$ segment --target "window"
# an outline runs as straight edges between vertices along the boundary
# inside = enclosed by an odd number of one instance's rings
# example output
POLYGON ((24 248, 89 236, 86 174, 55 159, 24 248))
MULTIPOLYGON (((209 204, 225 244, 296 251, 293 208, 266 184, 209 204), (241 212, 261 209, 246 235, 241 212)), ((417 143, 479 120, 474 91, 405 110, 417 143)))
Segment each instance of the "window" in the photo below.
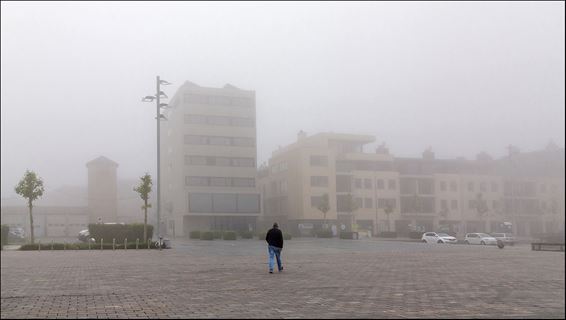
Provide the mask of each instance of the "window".
POLYGON ((485 182, 483 181, 481 181, 480 184, 480 190, 481 192, 485 192, 487 191, 487 187, 485 182))
POLYGON ((446 191, 446 182, 444 181, 440 181, 440 186, 439 184, 440 191, 446 191))
POLYGON ((206 157, 202 156, 185 156, 185 164, 196 165, 207 165, 207 161, 206 157))
POLYGON ((209 96, 208 99, 208 103, 211 105, 231 105, 231 99, 230 97, 222 96, 209 96))
POLYGON ((213 206, 214 212, 222 212, 233 213, 238 212, 237 203, 237 194, 212 194, 213 202, 213 206))
POLYGON ((186 185, 189 186, 207 186, 209 185, 209 181, 208 177, 188 176, 186 178, 186 185))
POLYGON ((355 178, 355 187, 359 189, 363 188, 362 187, 362 182, 360 181, 363 181, 359 178, 355 178))
POLYGON ((469 192, 473 192, 474 190, 474 183, 470 181, 469 183, 468 181, 468 190, 469 192))
POLYGON ((363 208, 363 198, 355 198, 354 200, 356 204, 357 208, 363 208))
POLYGON ((213 165, 220 166, 231 166, 231 159, 226 157, 213 157, 214 163, 213 165))
POLYGON ((232 185, 235 187, 255 187, 255 179, 253 178, 232 178, 232 185))
POLYGON ((232 144, 231 143, 230 138, 226 137, 220 137, 210 136, 212 137, 208 137, 208 143, 211 145, 224 145, 228 146, 232 144))
POLYGON ((232 165, 236 167, 255 167, 255 159, 253 158, 232 158, 232 165))
POLYGON ((185 124, 205 124, 206 122, 206 117, 202 115, 186 115, 185 114, 184 119, 185 124))
POLYGON ((450 189, 452 192, 456 192, 457 190, 457 183, 453 181, 451 182, 450 183, 450 189))
POLYGON ((208 97, 204 95, 192 94, 185 94, 184 97, 184 102, 190 104, 208 104, 208 97))
POLYGON ((456 200, 451 200, 451 209, 455 209, 454 210, 458 209, 458 201, 456 200))
POLYGON ((185 135, 184 138, 184 142, 185 144, 198 145, 203 145, 207 144, 207 140, 206 137, 202 136, 194 135, 185 135))
POLYGON ((252 99, 245 97, 233 97, 232 100, 232 105, 242 107, 249 107, 253 106, 253 102, 252 99))
POLYGON ((441 202, 441 209, 443 210, 447 210, 448 208, 447 204, 447 200, 442 199, 441 202))
POLYGON ((251 138, 246 138, 236 137, 234 138, 233 139, 233 145, 238 146, 253 147, 254 145, 254 140, 251 138))
POLYGON ((418 186, 419 194, 434 194, 434 183, 433 179, 418 179, 418 186))
POLYGON ((384 180, 380 179, 377 179, 376 181, 376 185, 377 189, 384 189, 384 180))
POLYGON ((230 126, 231 124, 231 120, 229 117, 219 116, 208 116, 207 119, 207 123, 211 125, 217 125, 226 126, 230 126))
POLYGON ((497 200, 493 200, 492 203, 492 207, 494 210, 499 208, 499 205, 497 200))
POLYGON ((364 198, 364 207, 367 208, 373 208, 373 199, 371 198, 364 198))
POLYGON ((395 190, 396 188, 396 180, 391 179, 387 182, 389 182, 388 185, 390 190, 395 190))
POLYGON ((327 156, 315 155, 311 155, 310 158, 310 165, 313 166, 324 166, 324 167, 328 166, 328 158, 327 156))
POLYGON ((497 192, 498 190, 498 186, 497 182, 493 181, 492 183, 491 181, 491 191, 493 192, 497 192))
POLYGON ((392 209, 396 208, 396 199, 394 198, 381 198, 379 199, 378 200, 378 208, 380 209, 384 209, 388 207, 392 208, 392 209))
POLYGON ((212 212, 212 195, 210 194, 190 193, 189 196, 189 211, 192 212, 212 212))
POLYGON ((248 118, 232 118, 232 126, 245 127, 254 127, 254 119, 248 118))
POLYGON ((322 196, 311 196, 311 206, 314 207, 319 207, 322 202, 322 196))
POLYGON ((210 186, 220 186, 222 187, 227 186, 231 186, 231 179, 226 177, 210 177, 210 186))
POLYGON ((237 201, 238 212, 241 213, 258 213, 260 212, 259 208, 260 208, 259 202, 260 203, 258 194, 238 194, 237 201))
POLYGON ((364 179, 364 188, 369 189, 373 188, 372 187, 372 180, 370 179, 364 179))
POLYGON ((328 177, 326 176, 311 176, 311 186, 320 187, 327 187, 328 185, 328 177))

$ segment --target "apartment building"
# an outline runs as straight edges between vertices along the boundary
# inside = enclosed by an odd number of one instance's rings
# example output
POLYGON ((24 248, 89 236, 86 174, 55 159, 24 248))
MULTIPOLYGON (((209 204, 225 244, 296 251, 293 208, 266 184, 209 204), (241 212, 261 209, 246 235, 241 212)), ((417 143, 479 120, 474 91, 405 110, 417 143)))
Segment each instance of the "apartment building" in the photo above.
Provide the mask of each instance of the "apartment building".
POLYGON ((544 232, 564 231, 564 150, 552 145, 541 151, 526 153, 514 153, 504 158, 495 160, 482 152, 475 160, 457 159, 437 159, 431 149, 425 150, 421 158, 394 158, 383 145, 376 149, 375 153, 364 152, 364 146, 375 140, 370 136, 329 133, 320 133, 309 137, 301 131, 296 142, 273 152, 271 159, 259 171, 259 184, 264 202, 262 222, 278 221, 291 232, 307 235, 322 227, 324 214, 317 208, 323 194, 328 194, 330 209, 326 216, 328 225, 337 230, 368 230, 373 232, 394 231, 402 235, 414 231, 438 231, 451 232, 461 235, 470 232, 492 232, 513 231, 518 236, 529 236, 544 232), (354 201, 354 206, 350 205, 349 197, 354 201))
POLYGON ((162 213, 166 220, 167 232, 170 236, 182 236, 193 230, 214 230, 218 229, 243 230, 253 230, 260 212, 260 197, 256 187, 256 137, 255 92, 241 89, 228 84, 221 88, 213 88, 203 87, 187 81, 179 88, 170 102, 166 114, 167 121, 163 122, 161 128, 162 143, 161 164, 162 181, 161 185, 162 213))

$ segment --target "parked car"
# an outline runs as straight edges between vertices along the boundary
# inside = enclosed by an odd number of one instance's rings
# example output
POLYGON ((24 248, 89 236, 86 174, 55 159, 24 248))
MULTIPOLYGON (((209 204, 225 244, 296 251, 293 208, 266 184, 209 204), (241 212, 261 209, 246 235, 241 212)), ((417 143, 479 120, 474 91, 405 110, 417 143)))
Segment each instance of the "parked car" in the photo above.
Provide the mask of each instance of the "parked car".
POLYGON ((422 242, 429 243, 437 243, 441 244, 448 243, 457 243, 457 239, 456 238, 445 233, 427 232, 422 235, 422 242))
POLYGON ((9 230, 8 235, 8 239, 11 241, 17 241, 24 240, 25 238, 25 232, 23 228, 21 227, 10 227, 9 230))
POLYGON ((490 235, 498 240, 502 240, 505 245, 514 245, 515 240, 511 233, 493 233, 490 235))
POLYGON ((497 245, 497 239, 487 234, 483 233, 467 233, 465 237, 465 241, 463 241, 467 244, 472 244, 491 245, 497 245))
POLYGON ((81 230, 78 235, 78 239, 83 242, 88 242, 89 238, 90 238, 90 234, 88 229, 84 229, 86 230, 81 230))

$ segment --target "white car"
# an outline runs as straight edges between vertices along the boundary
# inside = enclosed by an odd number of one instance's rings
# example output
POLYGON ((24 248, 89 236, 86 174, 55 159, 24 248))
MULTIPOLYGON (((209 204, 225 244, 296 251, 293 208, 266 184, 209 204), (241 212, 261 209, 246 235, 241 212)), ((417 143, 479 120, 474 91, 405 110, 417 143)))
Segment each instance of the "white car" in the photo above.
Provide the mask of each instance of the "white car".
POLYGON ((465 237, 465 241, 463 241, 467 244, 472 244, 491 245, 497 245, 497 239, 487 234, 483 233, 467 233, 465 237))
POLYGON ((437 243, 441 244, 448 243, 453 243, 451 244, 457 243, 457 239, 445 233, 425 232, 422 237, 422 242, 427 243, 437 243))

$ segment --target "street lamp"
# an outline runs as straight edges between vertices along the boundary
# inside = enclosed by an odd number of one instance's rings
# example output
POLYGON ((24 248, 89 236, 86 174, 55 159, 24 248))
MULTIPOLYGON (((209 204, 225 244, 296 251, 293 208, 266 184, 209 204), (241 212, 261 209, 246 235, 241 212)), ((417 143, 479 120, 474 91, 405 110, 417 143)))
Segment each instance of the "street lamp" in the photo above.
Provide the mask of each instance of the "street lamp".
POLYGON ((156 94, 153 96, 146 96, 141 100, 144 102, 151 102, 156 101, 156 111, 157 133, 157 188, 156 186, 157 194, 157 235, 161 243, 161 230, 160 207, 160 120, 168 120, 161 112, 161 108, 167 108, 169 104, 160 102, 160 98, 168 98, 168 96, 161 90, 160 85, 170 85, 173 83, 160 79, 159 75, 156 78, 156 94))

